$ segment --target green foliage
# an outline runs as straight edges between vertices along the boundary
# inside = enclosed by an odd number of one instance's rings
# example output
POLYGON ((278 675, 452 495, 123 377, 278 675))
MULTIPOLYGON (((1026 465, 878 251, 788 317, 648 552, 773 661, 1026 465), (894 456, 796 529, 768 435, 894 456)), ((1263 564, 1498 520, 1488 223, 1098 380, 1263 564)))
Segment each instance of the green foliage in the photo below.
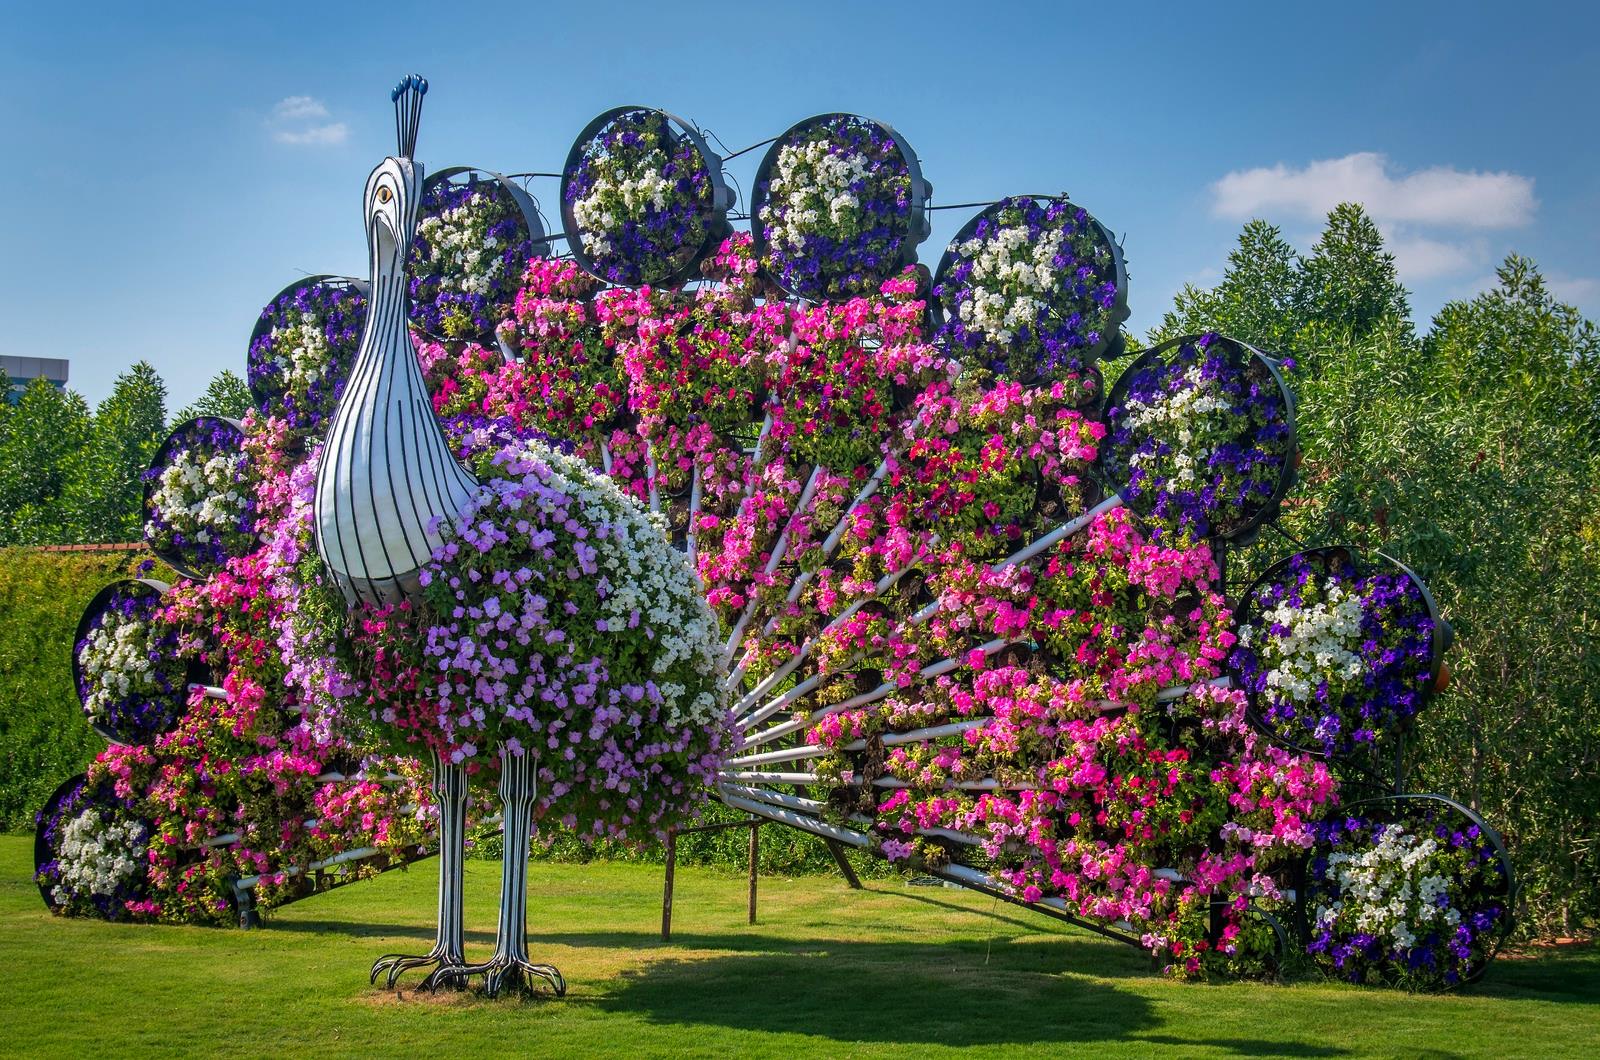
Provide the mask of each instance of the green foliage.
POLYGON ((91 436, 91 417, 82 397, 70 391, 59 390, 43 379, 32 382, 8 417, 0 441, 0 545, 46 543, 78 540, 66 502, 76 466, 91 436))
POLYGON ((165 434, 165 385, 150 365, 141 361, 117 378, 111 393, 91 415, 83 398, 71 390, 59 390, 40 379, 30 384, 17 407, 0 419, 0 546, 15 545, 124 542, 138 539, 141 531, 142 474, 165 434))
POLYGON ((255 405, 245 380, 232 370, 226 369, 214 376, 202 395, 195 402, 179 411, 173 418, 173 424, 179 424, 200 416, 240 419, 255 405))
POLYGON ((87 449, 74 461, 65 505, 71 529, 68 535, 75 542, 124 542, 140 540, 142 532, 142 475, 164 437, 166 387, 152 366, 142 360, 117 378, 111 394, 96 408, 87 449))
POLYGON ((131 573, 137 557, 127 553, 46 552, 28 549, 0 549, 0 740, 0 830, 32 829, 34 815, 59 782, 83 770, 106 743, 89 728, 72 685, 69 659, 77 623, 90 598, 106 584, 131 573))
MULTIPOLYGON (((1309 545, 1342 541, 1381 549, 1417 569, 1455 627, 1454 686, 1423 713, 1410 757, 1416 767, 1407 787, 1450 794, 1480 810, 1506 833, 1526 896, 1524 930, 1591 931, 1600 920, 1600 839, 1600 612, 1591 595, 1600 578, 1600 332, 1573 309, 1554 300, 1532 263, 1513 255, 1500 269, 1492 291, 1445 307, 1419 342, 1406 319, 1408 303, 1375 226, 1356 207, 1340 206, 1309 258, 1297 258, 1265 223, 1247 225, 1222 282, 1212 291, 1185 290, 1155 336, 1213 329, 1295 356, 1300 366, 1291 374, 1305 466, 1284 515, 1284 529, 1309 545)), ((1232 560, 1235 588, 1291 545, 1270 535, 1232 560)))

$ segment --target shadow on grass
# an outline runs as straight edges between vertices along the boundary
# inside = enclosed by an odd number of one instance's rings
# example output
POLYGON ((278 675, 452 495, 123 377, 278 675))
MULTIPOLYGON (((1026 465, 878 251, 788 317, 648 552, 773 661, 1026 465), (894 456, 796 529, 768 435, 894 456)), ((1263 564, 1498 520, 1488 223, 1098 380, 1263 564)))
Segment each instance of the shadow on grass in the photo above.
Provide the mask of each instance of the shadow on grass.
POLYGON ((1534 1000, 1548 1002, 1593 1004, 1600 995, 1600 948, 1591 942, 1569 945, 1545 947, 1526 953, 1501 956, 1491 965, 1482 981, 1468 988, 1469 994, 1512 1000, 1534 1000))
POLYGON ((1232 1055, 1286 1057, 1331 1057, 1351 1055, 1351 1051, 1339 1047, 1273 1040, 1230 1038, 1212 1039, 1181 1038, 1168 1035, 1164 1036, 1140 1036, 1137 1041, 1172 1046, 1187 1050, 1202 1048, 1223 1050, 1232 1055))
POLYGON ((694 959, 666 958, 622 975, 620 987, 596 1003, 607 1012, 633 1014, 662 1025, 710 1025, 762 1033, 792 1033, 844 1042, 939 1044, 960 1046, 1087 1042, 1125 1039, 1158 1023, 1152 1005, 1142 997, 1092 979, 1021 967, 1032 956, 1003 952, 986 966, 980 947, 896 944, 833 942, 808 953, 754 953, 694 959))
MULTIPOLYGON (((292 920, 268 917, 259 930, 270 933, 279 932, 344 935, 354 939, 409 938, 424 940, 431 944, 436 937, 436 929, 431 926, 408 924, 395 924, 365 921, 359 922, 328 920, 292 920)), ((470 944, 479 943, 490 946, 496 941, 495 932, 484 930, 465 930, 464 941, 470 944)))

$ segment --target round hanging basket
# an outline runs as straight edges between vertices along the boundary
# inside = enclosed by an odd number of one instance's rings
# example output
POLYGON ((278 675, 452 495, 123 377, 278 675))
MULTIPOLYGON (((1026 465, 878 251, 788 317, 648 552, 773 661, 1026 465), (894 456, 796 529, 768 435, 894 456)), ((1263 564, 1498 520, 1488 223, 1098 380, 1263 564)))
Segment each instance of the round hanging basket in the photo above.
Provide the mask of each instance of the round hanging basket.
POLYGON ((90 726, 105 739, 114 744, 143 744, 175 728, 187 708, 188 685, 208 683, 210 675, 201 660, 179 658, 176 630, 151 641, 147 638, 141 649, 144 659, 150 663, 148 687, 135 691, 98 711, 90 699, 98 690, 93 677, 85 672, 84 659, 91 634, 110 623, 149 622, 149 615, 160 606, 168 584, 150 578, 122 579, 105 586, 93 597, 78 620, 70 663, 73 681, 90 726))
POLYGON ((79 792, 86 783, 86 773, 80 773, 62 782, 54 791, 36 815, 33 852, 34 878, 44 903, 53 912, 58 913, 62 909, 51 893, 52 887, 39 876, 47 864, 55 859, 53 833, 62 804, 79 792))
POLYGON ((936 324, 936 336, 951 354, 1026 382, 1053 379, 1123 351, 1121 325, 1128 317, 1128 277, 1123 252, 1107 228, 1064 196, 1022 195, 999 200, 970 218, 944 251, 934 276, 930 305, 936 324), (1024 289, 1008 266, 1029 264, 1031 277, 1041 268, 1053 273, 1049 284, 1035 280, 1024 289), (1004 269, 1014 277, 1003 283, 994 277, 1004 269), (1032 306, 1016 312, 1022 298, 1029 299, 1032 306), (981 294, 997 295, 1000 301, 976 297, 981 294))
POLYGON ((125 903, 142 900, 148 896, 147 868, 141 855, 132 874, 117 881, 113 893, 75 894, 64 902, 54 893, 58 884, 67 882, 60 879, 60 867, 62 831, 70 822, 91 809, 99 812, 102 825, 109 817, 113 824, 135 824, 142 830, 146 845, 154 833, 152 823, 129 813, 129 802, 116 797, 109 782, 103 780, 94 790, 88 786, 86 774, 81 773, 59 785, 36 818, 34 849, 35 882, 47 907, 57 915, 97 916, 107 920, 120 920, 129 915, 125 903))
MULTIPOLYGON (((1253 581, 1235 606, 1239 627, 1252 629, 1252 644, 1240 644, 1230 655, 1227 668, 1236 686, 1245 690, 1251 724, 1279 746, 1298 753, 1341 759, 1375 749, 1384 738, 1403 736, 1434 694, 1454 632, 1424 582, 1410 568, 1380 551, 1365 557, 1351 546, 1331 545, 1300 551, 1278 560, 1253 581), (1259 663, 1262 638, 1272 637, 1262 608, 1313 596, 1311 605, 1327 612, 1329 590, 1338 585, 1342 599, 1358 592, 1362 614, 1357 648, 1351 650, 1362 669, 1358 693, 1370 698, 1355 704, 1349 717, 1344 702, 1331 709, 1321 698, 1302 704, 1269 701, 1267 678, 1259 663), (1383 697, 1388 703, 1372 703, 1374 697, 1383 697)), ((1338 679, 1336 674, 1318 674, 1316 685, 1338 679)))
POLYGON ((1131 508, 1175 529, 1240 544, 1248 542, 1263 523, 1274 518, 1295 478, 1294 400, 1275 360, 1248 345, 1217 334, 1176 338, 1145 351, 1119 377, 1106 400, 1108 434, 1100 449, 1100 471, 1108 491, 1116 488, 1131 508), (1225 407, 1197 413, 1190 407, 1196 398, 1220 399, 1225 407), (1184 431, 1214 443, 1208 452, 1181 443, 1184 431), (1226 453, 1224 465, 1215 469, 1211 458, 1226 453), (1205 469, 1206 478, 1189 469, 1205 469))
POLYGON ((425 178, 415 237, 407 261, 409 317, 412 328, 439 342, 473 342, 494 349, 498 324, 510 317, 528 259, 549 255, 549 241, 535 201, 522 187, 496 172, 465 166, 445 168, 425 178))
POLYGON ((932 190, 909 143, 890 126, 855 114, 826 113, 797 122, 776 139, 764 155, 756 173, 751 214, 753 249, 762 275, 788 295, 810 301, 843 301, 855 296, 876 294, 880 285, 916 262, 916 248, 932 232, 926 206, 932 190), (804 157, 808 144, 824 144, 826 163, 812 162, 804 157), (781 198, 774 197, 774 184, 780 185, 781 198), (815 183, 824 176, 830 183, 815 183))
POLYGON ((143 477, 144 537, 152 552, 184 577, 200 580, 221 569, 229 559, 247 555, 256 548, 259 539, 255 531, 255 499, 248 476, 243 446, 244 432, 238 420, 203 415, 176 426, 159 447, 143 477), (211 463, 217 457, 223 458, 222 464, 211 463))
POLYGON ((285 420, 293 430, 314 430, 322 426, 334 411, 351 371, 364 328, 369 281, 332 275, 313 275, 287 285, 270 300, 252 327, 247 354, 247 381, 257 410, 285 420))
POLYGON ((699 275, 699 264, 732 233, 727 218, 734 196, 723 175, 722 161, 692 124, 666 111, 640 106, 621 106, 600 114, 584 128, 568 153, 561 181, 561 215, 570 251, 582 269, 601 281, 622 286, 676 286, 699 275))
POLYGON ((1315 841, 1308 859, 1304 897, 1309 954, 1328 975, 1360 982, 1405 985, 1413 989, 1451 989, 1480 979, 1512 928, 1517 889, 1513 866, 1501 836, 1476 812, 1456 801, 1438 794, 1394 794, 1348 804, 1333 817, 1314 826, 1315 841), (1364 924, 1357 931, 1344 914, 1380 899, 1391 899, 1396 905, 1376 911, 1381 927, 1364 924), (1353 894, 1341 886, 1340 872, 1361 878, 1353 894), (1394 931, 1394 907, 1407 914, 1403 932, 1394 931), (1402 885, 1411 885, 1410 898, 1401 898, 1402 885), (1430 900, 1419 897, 1424 886, 1434 893, 1430 900))

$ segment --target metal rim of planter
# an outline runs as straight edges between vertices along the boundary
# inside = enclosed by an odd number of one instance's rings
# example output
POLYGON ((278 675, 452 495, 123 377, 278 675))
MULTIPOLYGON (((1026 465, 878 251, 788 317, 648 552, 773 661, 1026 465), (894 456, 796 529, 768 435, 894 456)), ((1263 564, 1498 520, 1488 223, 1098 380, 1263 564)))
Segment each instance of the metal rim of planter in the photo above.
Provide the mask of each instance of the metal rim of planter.
POLYGON ((623 105, 604 111, 585 126, 570 148, 562 172, 560 184, 560 214, 570 253, 584 271, 604 284, 622 286, 601 273, 584 247, 582 233, 568 197, 570 184, 584 148, 607 126, 623 115, 643 112, 658 115, 664 120, 665 132, 673 146, 685 139, 698 151, 712 187, 712 204, 703 213, 706 233, 701 245, 682 266, 664 278, 648 282, 655 286, 671 287, 678 286, 697 275, 700 264, 733 232, 727 216, 733 204, 733 194, 723 170, 723 158, 709 147, 705 139, 693 124, 671 112, 642 105, 623 105))
MULTIPOLYGON (((1356 812, 1360 807, 1387 804, 1402 805, 1408 803, 1437 803, 1460 815, 1470 824, 1477 827, 1493 848, 1495 859, 1500 866, 1503 889, 1493 893, 1503 899, 1506 911, 1497 928, 1493 947, 1486 949, 1484 956, 1455 986, 1466 986, 1481 979, 1509 936, 1515 916, 1515 906, 1519 891, 1513 863, 1500 833, 1478 813, 1455 799, 1436 793, 1396 793, 1357 800, 1340 809, 1349 816, 1363 816, 1356 812)), ((1395 819, 1404 819, 1404 814, 1396 813, 1395 819)))
MULTIPOLYGON (((508 193, 522 217, 531 244, 530 257, 542 258, 550 256, 550 244, 553 238, 546 231, 538 207, 527 191, 500 172, 469 165, 458 165, 444 168, 425 177, 422 187, 422 200, 436 186, 463 175, 471 175, 491 181, 508 193)), ((412 304, 408 289, 405 293, 407 323, 409 328, 431 340, 443 344, 473 342, 491 349, 497 349, 496 330, 500 321, 486 333, 463 339, 449 339, 431 332, 421 326, 412 316, 412 304)), ((407 278, 414 279, 409 269, 410 250, 407 251, 407 278)), ((417 220, 421 221, 421 204, 419 204, 417 220)), ((520 287, 520 278, 514 281, 520 287)))
MULTIPOLYGON (((131 585, 139 587, 135 592, 160 598, 171 588, 167 583, 154 579, 141 577, 120 579, 102 587, 91 599, 81 615, 76 627, 71 649, 70 666, 74 689, 82 705, 84 681, 77 647, 86 637, 93 622, 103 614, 112 594, 131 585)), ((203 664, 197 660, 189 660, 186 664, 185 686, 181 693, 180 708, 186 703, 189 684, 206 684, 210 676, 203 664)), ((99 721, 86 718, 94 731, 111 744, 122 746, 130 745, 128 740, 99 721)), ((161 732, 148 734, 151 738, 173 730, 183 712, 181 708, 169 726, 161 732)))
MULTIPOLYGON (((1284 572, 1296 558, 1306 558, 1326 572, 1328 562, 1343 554, 1359 578, 1371 573, 1376 565, 1356 546, 1345 544, 1330 544, 1301 550, 1281 557, 1253 580, 1239 599, 1236 611, 1238 625, 1256 624, 1257 610, 1254 600, 1257 592, 1284 572)), ((1436 601, 1423 580, 1405 564, 1380 551, 1372 550, 1369 556, 1389 563, 1418 589, 1432 625, 1430 636, 1431 656, 1428 680, 1422 690, 1416 711, 1402 722, 1393 735, 1402 736, 1413 727, 1416 717, 1434 696, 1444 657, 1453 640, 1453 630, 1440 613, 1436 601)), ((1235 679, 1235 685, 1243 689, 1247 698, 1247 719, 1254 728, 1278 746, 1295 753, 1349 763, 1352 755, 1331 755, 1323 749, 1307 746, 1286 738, 1269 725, 1260 707, 1260 694, 1235 679)))
POLYGON ((39 879, 39 874, 44 865, 55 856, 45 836, 46 822, 57 812, 61 804, 88 783, 86 773, 80 772, 62 782, 52 793, 36 816, 34 835, 34 879, 43 900, 52 913, 59 912, 61 907, 55 902, 45 883, 39 879))
MULTIPOLYGON (((1109 324, 1098 343, 1082 352, 1082 360, 1086 368, 1100 358, 1113 358, 1119 355, 1124 347, 1120 326, 1129 318, 1131 312, 1128 300, 1128 276, 1124 252, 1108 228, 1090 213, 1088 219, 1091 227, 1111 250, 1116 291, 1109 324)), ((959 256, 950 249, 970 239, 979 223, 1025 198, 1037 203, 1063 202, 1076 207, 1068 196, 1055 194, 1043 195, 1020 194, 1006 197, 983 208, 969 219, 952 239, 943 253, 933 274, 928 300, 929 310, 936 329, 945 322, 943 300, 934 294, 944 282, 949 271, 957 263, 959 256)))
MULTIPOLYGON (((225 423, 239 432, 242 446, 244 432, 242 422, 229 417, 209 416, 202 415, 180 423, 170 431, 151 459, 147 472, 163 466, 170 455, 175 442, 180 435, 194 425, 208 421, 225 423)), ((169 549, 158 549, 146 539, 146 545, 154 555, 187 580, 204 581, 211 573, 190 566, 181 555, 169 549)), ((143 482, 143 493, 141 514, 148 513, 152 492, 153 479, 147 477, 143 482)), ((259 541, 259 535, 251 533, 252 546, 259 541)))
POLYGON ((783 147, 816 125, 831 119, 842 117, 869 123, 876 126, 894 142, 907 166, 911 201, 905 242, 895 263, 882 276, 887 280, 917 261, 917 247, 929 237, 932 228, 927 206, 932 194, 932 185, 924 178, 919 159, 907 140, 890 125, 872 118, 848 112, 824 112, 796 122, 775 139, 764 154, 755 174, 750 212, 752 247, 759 274, 775 287, 791 297, 805 301, 814 300, 789 288, 764 265, 769 249, 761 219, 761 211, 769 199, 768 189, 770 173, 783 147))
MULTIPOLYGON (((1283 501, 1296 479, 1295 465, 1298 448, 1295 399, 1274 358, 1252 346, 1217 333, 1214 341, 1223 345, 1235 365, 1242 368, 1252 359, 1264 366, 1277 386, 1284 403, 1285 426, 1288 432, 1288 449, 1271 496, 1263 501, 1238 524, 1223 531, 1214 526, 1208 536, 1227 543, 1244 544, 1264 524, 1275 519, 1283 501)), ((1204 335, 1186 335, 1166 341, 1144 351, 1121 374, 1107 396, 1103 407, 1108 413, 1122 403, 1136 374, 1162 357, 1167 351, 1198 342, 1204 335)), ((1126 486, 1121 474, 1112 482, 1110 461, 1113 450, 1109 439, 1101 444, 1098 468, 1108 491, 1120 493, 1126 486)), ((1124 500, 1137 513, 1147 509, 1142 502, 1124 500)), ((1115 424, 1107 421, 1108 437, 1115 424)))
POLYGON ((312 274, 282 287, 266 304, 253 325, 246 350, 246 382, 257 410, 264 408, 272 396, 259 389, 251 371, 250 354, 256 343, 270 329, 266 315, 282 298, 302 288, 313 287, 338 288, 358 293, 365 298, 370 294, 370 280, 332 274, 312 274))

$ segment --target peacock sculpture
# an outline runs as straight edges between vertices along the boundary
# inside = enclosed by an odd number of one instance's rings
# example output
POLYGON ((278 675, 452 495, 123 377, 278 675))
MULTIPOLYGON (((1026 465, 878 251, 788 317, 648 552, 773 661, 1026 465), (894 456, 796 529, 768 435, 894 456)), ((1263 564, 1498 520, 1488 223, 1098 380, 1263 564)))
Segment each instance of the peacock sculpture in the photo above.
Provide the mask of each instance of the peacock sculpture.
MULTIPOLYGON (((723 164, 694 125, 645 106, 609 110, 584 129, 562 168, 560 207, 568 254, 557 258, 520 189, 496 176, 458 186, 428 180, 413 156, 424 81, 410 77, 395 91, 399 151, 372 172, 364 204, 371 282, 319 281, 278 300, 263 319, 262 405, 229 443, 250 465, 204 462, 202 492, 253 476, 253 535, 236 531, 204 582, 218 599, 258 563, 287 605, 268 617, 298 724, 369 749, 353 776, 378 790, 383 751, 427 754, 440 857, 438 938, 431 953, 381 958, 372 978, 427 967, 426 984, 565 989, 559 973, 526 954, 526 852, 532 828, 646 842, 690 821, 706 798, 1143 946, 1177 975, 1241 975, 1271 970, 1292 943, 1335 975, 1421 986, 1451 985, 1480 975, 1508 927, 1514 887, 1503 845, 1484 821, 1444 797, 1407 794, 1399 767, 1407 728, 1445 681, 1449 628, 1420 579, 1388 557, 1324 545, 1229 579, 1229 555, 1274 521, 1297 469, 1291 360, 1212 333, 1127 351, 1128 277, 1121 248, 1102 224, 1066 196, 1013 196, 983 207, 929 270, 916 262, 933 192, 904 136, 863 116, 827 113, 797 123, 772 142, 755 173, 748 234, 733 232, 723 164), (505 840, 499 939, 489 962, 468 964, 462 947, 461 862, 470 784, 497 783, 505 840)), ((105 769, 89 779, 129 805, 55 813, 54 851, 69 827, 125 829, 138 795, 105 769)), ((182 657, 206 608, 177 602, 146 637, 154 656, 182 657)), ((232 680, 249 658, 222 650, 232 680)))

